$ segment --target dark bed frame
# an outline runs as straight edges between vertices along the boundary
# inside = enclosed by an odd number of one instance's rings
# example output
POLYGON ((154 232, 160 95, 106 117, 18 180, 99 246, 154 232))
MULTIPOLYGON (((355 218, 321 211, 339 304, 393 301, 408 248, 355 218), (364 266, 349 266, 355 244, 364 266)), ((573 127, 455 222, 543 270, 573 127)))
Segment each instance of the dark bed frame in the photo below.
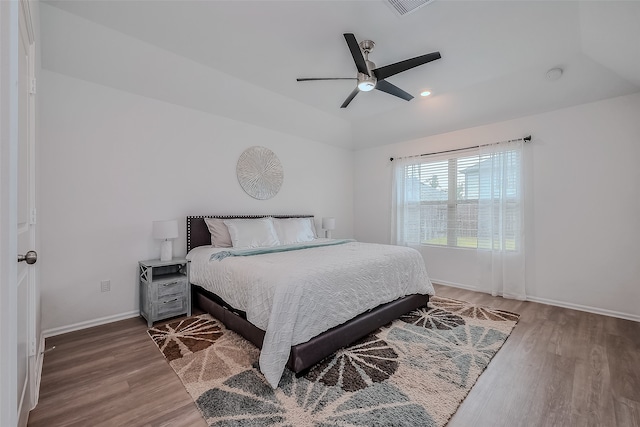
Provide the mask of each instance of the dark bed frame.
MULTIPOLYGON (((380 327, 417 308, 426 306, 429 295, 413 294, 379 306, 354 318, 350 321, 326 331, 306 342, 293 346, 286 366, 297 374, 303 373, 318 362, 342 348, 356 341, 374 331, 380 327)), ((236 332, 261 349, 265 332, 246 320, 245 313, 235 309, 230 306, 218 296, 197 285, 192 284, 193 300, 194 305, 209 313, 224 324, 227 328, 236 332)), ((269 216, 276 218, 313 218, 313 215, 234 215, 225 216, 212 215, 208 216, 187 216, 187 252, 196 247, 200 246, 211 245, 211 237, 205 222, 203 218, 220 218, 224 219, 241 218, 261 218, 269 216)))

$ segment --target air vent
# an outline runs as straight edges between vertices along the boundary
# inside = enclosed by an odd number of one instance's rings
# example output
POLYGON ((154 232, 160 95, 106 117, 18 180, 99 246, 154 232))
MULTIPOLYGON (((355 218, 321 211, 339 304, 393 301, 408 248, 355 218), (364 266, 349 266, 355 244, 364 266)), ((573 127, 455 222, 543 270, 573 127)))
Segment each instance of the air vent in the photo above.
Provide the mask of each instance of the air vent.
POLYGON ((399 16, 403 16, 407 14, 411 13, 428 4, 435 0, 385 0, 386 4, 387 2, 399 16))

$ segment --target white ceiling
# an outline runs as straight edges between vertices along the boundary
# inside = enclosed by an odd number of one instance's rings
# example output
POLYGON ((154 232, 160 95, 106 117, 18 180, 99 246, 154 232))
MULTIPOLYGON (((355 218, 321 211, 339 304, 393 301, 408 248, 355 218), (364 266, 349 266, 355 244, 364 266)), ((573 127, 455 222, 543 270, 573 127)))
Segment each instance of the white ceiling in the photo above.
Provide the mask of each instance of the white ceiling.
MULTIPOLYGON (((43 68, 186 106, 260 124, 275 122, 271 127, 314 138, 313 132, 323 134, 317 140, 356 149, 422 137, 640 91, 640 2, 584 1, 435 1, 401 18, 382 0, 360 1, 146 1, 46 1, 42 15, 43 68), (102 64, 99 71, 68 57, 72 38, 82 38, 53 17, 62 10, 189 60, 207 68, 211 77, 197 83, 202 90, 182 90, 181 83, 167 91, 166 82, 154 88, 153 78, 118 73, 119 63, 102 64), (348 81, 296 82, 296 77, 355 77, 355 66, 342 34, 351 31, 358 40, 370 39, 377 43, 369 58, 380 66, 438 50, 443 58, 387 79, 416 97, 410 103, 379 91, 359 94, 346 110, 339 108, 356 83, 348 81), (304 111, 305 116, 315 116, 319 127, 335 127, 335 134, 323 133, 302 119, 279 123, 253 104, 272 98, 275 109, 304 111), (226 108, 210 109, 216 101, 204 86, 225 86, 225 81, 248 82, 257 94, 255 100, 249 93, 227 93, 226 108), (552 82, 545 79, 546 70, 555 67, 564 68, 563 78, 552 82), (434 94, 426 99, 418 95, 426 88, 434 94)), ((81 57, 88 61, 91 56, 86 50, 81 57)))

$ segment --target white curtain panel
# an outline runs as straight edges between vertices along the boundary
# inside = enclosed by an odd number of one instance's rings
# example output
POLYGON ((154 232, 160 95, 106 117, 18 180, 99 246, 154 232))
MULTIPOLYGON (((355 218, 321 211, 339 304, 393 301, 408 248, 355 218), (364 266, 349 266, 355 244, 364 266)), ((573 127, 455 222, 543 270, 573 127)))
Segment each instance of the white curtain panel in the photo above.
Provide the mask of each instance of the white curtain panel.
POLYGON ((523 141, 518 141, 484 146, 480 147, 478 215, 478 243, 477 256, 478 278, 478 290, 496 295, 522 300, 526 300, 525 273, 523 187, 522 170, 523 141))
POLYGON ((420 180, 415 177, 408 177, 406 170, 406 166, 415 165, 417 168, 421 161, 415 158, 395 159, 394 162, 392 190, 392 210, 391 233, 391 243, 404 246, 420 244, 420 194, 421 184, 420 180))
MULTIPOLYGON (((523 186, 523 141, 490 144, 468 152, 447 153, 427 157, 412 157, 394 160, 392 194, 391 244, 408 246, 418 246, 430 240, 428 230, 438 229, 442 224, 427 211, 422 213, 421 197, 434 195, 424 192, 425 181, 435 173, 442 174, 438 168, 444 168, 444 182, 449 177, 448 201, 444 200, 448 207, 446 224, 446 242, 430 243, 436 245, 456 246, 461 248, 476 247, 477 291, 522 300, 526 299, 525 275, 523 186), (477 230, 473 221, 462 224, 458 222, 458 207, 463 215, 470 203, 477 202, 477 230), (465 175, 460 185, 456 185, 455 174, 460 175, 460 168, 465 175), (463 195, 451 193, 463 190, 463 195), (477 174, 473 180, 469 173, 477 174)), ((431 203, 443 202, 435 195, 431 203)))

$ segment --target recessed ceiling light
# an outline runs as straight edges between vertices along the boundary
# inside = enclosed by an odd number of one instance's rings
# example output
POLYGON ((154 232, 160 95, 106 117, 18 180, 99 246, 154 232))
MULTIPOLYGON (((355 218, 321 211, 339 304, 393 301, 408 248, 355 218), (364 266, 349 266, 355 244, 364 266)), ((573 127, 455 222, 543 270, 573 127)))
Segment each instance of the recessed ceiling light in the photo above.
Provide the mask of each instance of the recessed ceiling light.
POLYGON ((426 90, 424 91, 423 91, 419 94, 423 97, 426 97, 430 95, 431 93, 430 91, 426 90))

